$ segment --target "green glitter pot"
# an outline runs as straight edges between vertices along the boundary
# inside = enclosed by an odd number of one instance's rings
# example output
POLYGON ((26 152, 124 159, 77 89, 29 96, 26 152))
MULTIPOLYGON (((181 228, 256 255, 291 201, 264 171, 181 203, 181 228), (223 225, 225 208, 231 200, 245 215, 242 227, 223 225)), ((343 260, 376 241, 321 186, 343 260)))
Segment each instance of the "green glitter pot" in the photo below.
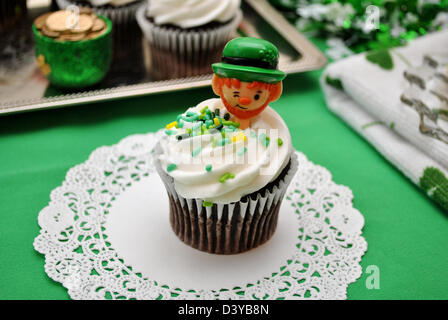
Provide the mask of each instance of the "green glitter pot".
POLYGON ((35 50, 37 63, 42 73, 50 82, 54 86, 66 88, 81 88, 93 85, 101 81, 109 70, 112 58, 112 39, 111 34, 112 28, 112 24, 110 20, 103 16, 99 15, 97 16, 107 23, 107 31, 103 34, 93 39, 89 39, 78 41, 57 41, 54 39, 40 34, 35 25, 32 26, 35 42, 35 50))

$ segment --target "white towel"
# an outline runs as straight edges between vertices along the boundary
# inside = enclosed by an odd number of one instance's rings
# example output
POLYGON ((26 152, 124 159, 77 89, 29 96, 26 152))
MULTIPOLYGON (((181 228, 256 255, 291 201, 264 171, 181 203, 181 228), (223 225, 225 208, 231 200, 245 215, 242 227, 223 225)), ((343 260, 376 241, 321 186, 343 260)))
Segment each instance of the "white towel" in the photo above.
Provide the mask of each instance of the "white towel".
POLYGON ((359 54, 330 64, 323 73, 321 83, 329 109, 339 116, 370 142, 380 152, 413 182, 421 187, 444 209, 448 211, 448 72, 448 30, 433 33, 417 39, 404 47, 359 54))

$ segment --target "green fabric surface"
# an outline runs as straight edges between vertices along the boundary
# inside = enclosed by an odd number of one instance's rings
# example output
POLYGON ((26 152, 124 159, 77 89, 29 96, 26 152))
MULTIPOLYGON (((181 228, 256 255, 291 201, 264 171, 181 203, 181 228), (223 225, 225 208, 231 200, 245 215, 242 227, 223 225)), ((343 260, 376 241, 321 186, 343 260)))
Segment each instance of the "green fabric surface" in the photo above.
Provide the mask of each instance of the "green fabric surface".
MULTIPOLYGON (((272 105, 285 120, 291 132, 294 147, 306 154, 311 161, 325 167, 331 172, 336 183, 345 185, 352 189, 354 196, 354 205, 365 217, 364 236, 368 243, 368 250, 362 260, 363 276, 348 287, 348 299, 448 299, 448 256, 445 248, 448 232, 448 216, 380 155, 376 150, 327 109, 318 82, 321 70, 307 73, 288 76, 284 82, 284 95, 272 105), (380 273, 380 289, 367 289, 366 282, 369 276, 365 270, 372 265, 378 266, 380 273)), ((86 160, 92 151, 99 146, 114 144, 128 135, 156 130, 175 119, 177 114, 205 99, 214 96, 210 87, 181 92, 161 94, 85 105, 81 106, 0 117, 0 299, 69 299, 68 293, 62 285, 49 279, 44 270, 44 257, 34 250, 32 244, 39 231, 37 216, 40 210, 48 204, 50 192, 62 183, 68 169, 86 160)))

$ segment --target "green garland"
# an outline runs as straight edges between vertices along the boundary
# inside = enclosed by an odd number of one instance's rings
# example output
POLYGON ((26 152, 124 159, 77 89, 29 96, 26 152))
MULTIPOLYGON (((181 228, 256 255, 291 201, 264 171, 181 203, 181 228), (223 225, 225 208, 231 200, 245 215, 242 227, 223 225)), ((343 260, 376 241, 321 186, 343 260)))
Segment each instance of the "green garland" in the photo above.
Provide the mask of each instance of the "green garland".
POLYGON ((432 31, 448 27, 448 0, 343 0, 339 1, 331 0, 269 0, 273 5, 283 12, 286 17, 304 33, 327 38, 339 38, 352 51, 356 53, 369 50, 386 48, 404 45, 408 41, 432 31), (378 7, 380 11, 379 28, 368 31, 364 30, 366 19, 366 9, 370 4, 378 7))

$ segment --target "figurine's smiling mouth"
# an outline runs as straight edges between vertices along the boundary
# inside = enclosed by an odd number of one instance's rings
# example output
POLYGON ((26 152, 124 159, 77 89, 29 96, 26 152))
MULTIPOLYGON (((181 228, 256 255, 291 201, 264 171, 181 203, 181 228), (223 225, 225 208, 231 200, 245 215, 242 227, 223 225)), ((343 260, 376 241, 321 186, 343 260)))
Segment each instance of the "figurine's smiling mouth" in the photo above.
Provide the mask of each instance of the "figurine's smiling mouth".
POLYGON ((244 110, 248 109, 248 108, 240 106, 241 105, 237 104, 234 106, 244 110))

